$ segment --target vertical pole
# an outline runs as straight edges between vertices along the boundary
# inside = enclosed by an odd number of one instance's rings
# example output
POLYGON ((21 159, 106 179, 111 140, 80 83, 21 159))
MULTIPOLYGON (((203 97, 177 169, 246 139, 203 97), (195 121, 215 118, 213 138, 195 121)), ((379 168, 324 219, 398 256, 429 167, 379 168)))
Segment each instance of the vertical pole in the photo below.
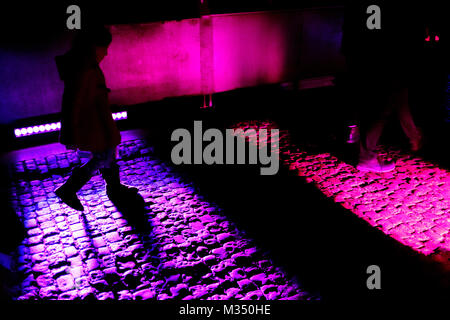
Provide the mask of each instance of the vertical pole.
POLYGON ((214 91, 214 65, 213 42, 213 31, 212 20, 208 5, 208 0, 200 0, 200 49, 200 64, 201 86, 202 93, 204 96, 203 108, 212 107, 212 94, 214 91))

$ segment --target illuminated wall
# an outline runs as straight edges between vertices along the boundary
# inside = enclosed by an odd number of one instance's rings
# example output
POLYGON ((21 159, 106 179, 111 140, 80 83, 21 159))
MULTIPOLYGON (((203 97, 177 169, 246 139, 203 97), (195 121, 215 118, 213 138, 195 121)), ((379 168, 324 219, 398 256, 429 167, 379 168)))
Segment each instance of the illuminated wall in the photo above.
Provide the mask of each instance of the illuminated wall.
MULTIPOLYGON (((307 77, 332 74, 342 68, 343 61, 339 51, 343 13, 341 8, 317 9, 316 10, 268 12, 215 15, 204 18, 133 25, 112 25, 113 40, 108 55, 101 64, 111 91, 110 97, 113 104, 127 105, 158 100, 169 97, 218 92, 263 84, 274 83, 307 77)), ((24 45, 5 48, 0 43, 0 123, 7 123, 17 119, 59 112, 63 86, 58 77, 54 61, 55 56, 64 53, 68 48, 71 36, 69 33, 51 42, 31 46, 24 45)))
POLYGON ((319 10, 293 11, 222 15, 213 17, 214 53, 214 86, 216 92, 268 83, 274 83, 301 78, 332 74, 343 67, 343 56, 339 53, 342 34, 342 15, 340 9, 321 9, 319 10))
POLYGON ((195 95, 200 93, 200 63, 199 26, 198 19, 181 20, 162 23, 153 23, 138 25, 126 25, 112 26, 113 41, 108 51, 108 55, 101 65, 106 77, 107 83, 111 90, 110 98, 112 103, 123 104, 132 104, 161 99, 172 96, 195 95))

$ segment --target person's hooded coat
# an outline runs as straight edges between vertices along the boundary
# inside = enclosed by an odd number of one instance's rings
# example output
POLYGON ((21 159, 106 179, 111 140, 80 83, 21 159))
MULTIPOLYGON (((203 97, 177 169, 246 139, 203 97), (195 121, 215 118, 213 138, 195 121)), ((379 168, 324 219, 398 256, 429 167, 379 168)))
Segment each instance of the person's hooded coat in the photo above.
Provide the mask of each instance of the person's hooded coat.
POLYGON ((60 142, 70 149, 77 149, 85 151, 100 152, 116 147, 121 141, 121 137, 111 113, 108 97, 109 90, 106 86, 104 75, 95 59, 94 55, 85 55, 77 54, 72 50, 64 55, 55 58, 56 63, 60 77, 64 82, 64 90, 62 102, 60 142))

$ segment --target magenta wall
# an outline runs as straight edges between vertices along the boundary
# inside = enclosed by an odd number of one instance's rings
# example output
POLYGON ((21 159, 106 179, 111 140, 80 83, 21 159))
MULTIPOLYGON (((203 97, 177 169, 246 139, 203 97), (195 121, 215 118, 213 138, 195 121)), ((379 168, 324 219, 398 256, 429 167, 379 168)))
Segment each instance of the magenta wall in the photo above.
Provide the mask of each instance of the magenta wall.
POLYGON ((254 13, 223 15, 213 17, 214 59, 214 87, 216 92, 257 85, 261 84, 274 83, 296 79, 324 75, 329 75, 342 70, 344 63, 343 57, 340 53, 340 44, 342 36, 342 28, 343 18, 341 8, 326 8, 301 11, 293 11, 254 13))
MULTIPOLYGON (((342 69, 343 59, 339 52, 343 14, 342 8, 323 8, 301 11, 264 12, 218 15, 194 19, 134 25, 112 25, 113 40, 108 55, 101 64, 111 91, 111 104, 130 105, 169 97, 218 92, 263 84, 276 83, 301 78, 331 74, 342 69)), ((59 112, 63 85, 58 77, 54 63, 54 56, 65 52, 69 46, 71 34, 67 34, 57 42, 42 44, 33 48, 0 48, 0 107, 0 123, 7 123, 17 119, 59 112)))
POLYGON ((109 85, 112 90, 111 101, 118 104, 131 104, 160 99, 167 97, 219 92, 240 88, 285 81, 302 77, 331 74, 342 69, 343 59, 339 51, 341 35, 342 13, 340 9, 319 9, 303 11, 264 12, 220 15, 214 15, 206 18, 128 26, 112 26, 114 41, 110 49, 110 54, 102 64, 109 85))
MULTIPOLYGON (((286 13, 268 13, 257 13, 226 15, 213 17, 214 79, 214 88, 216 93, 241 87, 247 87, 267 83, 276 83, 284 80, 290 67, 287 57, 295 51, 289 52, 294 43, 289 43, 287 34, 298 34, 301 28, 289 28, 292 14, 286 13)), ((300 36, 292 38, 300 42, 300 36)))
POLYGON ((132 104, 161 99, 172 96, 200 94, 200 61, 199 28, 198 18, 187 20, 145 24, 112 26, 113 41, 108 51, 108 55, 101 65, 111 91, 110 98, 112 103, 121 104, 132 104))

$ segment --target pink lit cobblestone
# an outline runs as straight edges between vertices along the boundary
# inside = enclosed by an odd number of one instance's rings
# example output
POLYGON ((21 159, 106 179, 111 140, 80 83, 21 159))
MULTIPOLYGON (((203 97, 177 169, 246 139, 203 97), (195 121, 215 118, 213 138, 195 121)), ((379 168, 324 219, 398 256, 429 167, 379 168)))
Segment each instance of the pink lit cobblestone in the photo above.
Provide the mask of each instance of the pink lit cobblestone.
MULTIPOLYGON (((389 156, 396 161, 396 170, 386 173, 368 173, 360 172, 350 165, 345 163, 328 153, 313 154, 299 149, 291 142, 289 134, 286 130, 279 130, 279 143, 280 161, 292 170, 296 170, 299 176, 305 177, 308 182, 313 183, 326 195, 370 224, 401 243, 425 255, 439 254, 439 261, 449 267, 450 237, 450 176, 449 172, 410 154, 406 154, 397 150, 381 153, 385 158, 389 156)), ((249 121, 236 124, 234 128, 250 129, 276 129, 276 124, 270 121, 249 121)))

